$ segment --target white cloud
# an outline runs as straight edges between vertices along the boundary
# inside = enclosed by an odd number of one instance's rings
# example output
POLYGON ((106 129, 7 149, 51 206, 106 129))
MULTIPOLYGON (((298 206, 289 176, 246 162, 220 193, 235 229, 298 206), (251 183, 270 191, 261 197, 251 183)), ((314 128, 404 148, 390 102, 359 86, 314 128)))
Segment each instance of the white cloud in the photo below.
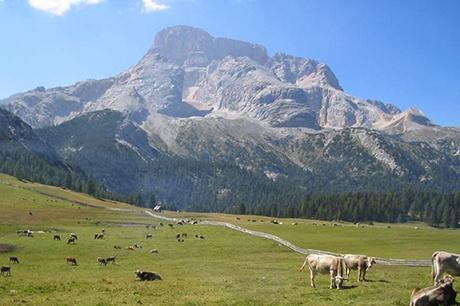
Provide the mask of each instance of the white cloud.
POLYGON ((171 7, 167 5, 162 3, 159 3, 158 0, 142 0, 144 8, 144 11, 148 13, 149 12, 153 12, 166 10, 170 8, 171 7))
POLYGON ((81 5, 92 5, 99 4, 105 0, 28 0, 29 5, 36 9, 49 13, 54 15, 61 16, 68 12, 73 7, 81 5))

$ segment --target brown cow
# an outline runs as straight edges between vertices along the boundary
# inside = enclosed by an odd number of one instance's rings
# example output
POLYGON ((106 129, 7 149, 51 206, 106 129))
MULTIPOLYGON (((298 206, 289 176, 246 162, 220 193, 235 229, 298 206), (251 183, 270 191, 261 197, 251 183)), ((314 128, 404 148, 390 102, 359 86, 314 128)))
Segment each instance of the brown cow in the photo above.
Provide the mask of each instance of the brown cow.
POLYGON ((366 273, 376 262, 374 257, 369 257, 365 255, 358 255, 346 254, 348 255, 344 255, 344 260, 346 267, 346 273, 347 279, 349 279, 350 271, 353 270, 358 270, 358 282, 362 281, 366 281, 365 277, 366 273))
POLYGON ((19 264, 19 261, 17 257, 10 257, 9 259, 9 263, 15 263, 19 264))
POLYGON ((434 286, 421 289, 417 288, 413 290, 411 295, 410 306, 435 306, 442 305, 446 306, 455 305, 459 305, 455 298, 457 294, 453 287, 454 280, 452 276, 446 275, 441 281, 440 279, 440 284, 434 286))
POLYGON ((0 273, 4 276, 11 276, 11 268, 8 266, 1 266, 0 269, 0 273))
POLYGON ((453 276, 460 276, 460 255, 443 251, 438 251, 433 253, 432 258, 432 276, 434 281, 434 285, 439 284, 441 278, 444 273, 447 273, 453 276))
POLYGON ((66 257, 66 263, 68 264, 77 266, 78 265, 77 261, 75 257, 66 257))
POLYGON ((344 261, 342 257, 335 256, 329 255, 321 255, 311 254, 306 257, 304 262, 299 271, 303 271, 304 267, 308 264, 310 272, 311 286, 316 289, 315 280, 316 274, 330 274, 330 289, 334 288, 341 289, 343 284, 344 279, 343 275, 344 265, 344 261))
POLYGON ((134 272, 136 274, 136 278, 137 278, 141 281, 149 281, 158 280, 162 280, 161 276, 158 273, 154 272, 141 271, 137 270, 138 271, 134 272))

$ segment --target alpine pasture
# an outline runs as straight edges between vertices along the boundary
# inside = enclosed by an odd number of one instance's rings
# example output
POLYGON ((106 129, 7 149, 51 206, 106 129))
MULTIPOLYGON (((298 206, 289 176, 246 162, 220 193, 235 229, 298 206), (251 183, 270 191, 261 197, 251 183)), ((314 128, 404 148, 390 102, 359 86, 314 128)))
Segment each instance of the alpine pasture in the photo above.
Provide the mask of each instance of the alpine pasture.
MULTIPOLYGON (((0 265, 11 266, 11 276, 0 276, 0 305, 28 304, 33 305, 304 305, 408 305, 412 288, 431 285, 431 267, 404 267, 376 265, 367 274, 368 282, 357 282, 356 270, 352 272, 344 290, 329 289, 329 277, 323 274, 317 277, 317 290, 309 287, 309 273, 296 271, 306 257, 270 240, 254 237, 221 227, 201 224, 167 226, 170 222, 153 218, 145 214, 144 210, 122 203, 97 199, 67 190, 18 180, 9 176, 0 174, 0 265), (144 282, 136 280, 134 272, 138 270, 159 272, 163 280, 144 282), (97 257, 116 256, 116 264, 98 265, 97 257), (34 233, 34 238, 16 235, 17 229, 31 229, 34 233), (67 245, 67 239, 72 231, 79 237, 75 245, 67 245), (78 266, 68 265, 65 257, 76 257, 78 266), (103 239, 94 239, 94 233, 100 233, 103 228, 106 233, 103 239), (183 242, 177 242, 176 234, 188 233, 183 242), (18 257, 20 264, 8 263, 11 256, 18 257), (134 243, 143 246, 132 251, 126 248, 134 243), (61 235, 62 241, 53 240, 54 235, 61 235), (201 235, 206 239, 196 239, 195 235, 201 235), (150 249, 157 249, 159 253, 150 253, 150 249), (153 237, 146 239, 148 233, 153 237)), ((301 247, 343 253, 362 253, 372 256, 391 258, 429 259, 434 250, 458 251, 460 247, 460 231, 435 229, 419 224, 390 225, 381 224, 358 226, 346 222, 334 227, 330 222, 295 219, 281 219, 279 224, 270 223, 270 217, 164 212, 164 216, 225 221, 256 230, 275 234, 301 247)))

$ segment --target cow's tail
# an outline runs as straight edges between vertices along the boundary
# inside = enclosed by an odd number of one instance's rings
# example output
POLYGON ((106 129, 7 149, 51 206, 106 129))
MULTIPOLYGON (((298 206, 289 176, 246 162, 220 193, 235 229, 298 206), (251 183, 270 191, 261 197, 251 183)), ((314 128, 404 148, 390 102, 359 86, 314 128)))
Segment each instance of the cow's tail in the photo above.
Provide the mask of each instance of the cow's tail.
POLYGON ((432 270, 431 272, 432 278, 434 281, 434 279, 438 272, 437 265, 435 262, 435 260, 438 254, 438 250, 437 252, 434 252, 432 256, 432 270))
POLYGON ((298 270, 300 272, 302 272, 304 269, 308 261, 308 255, 305 259, 304 263, 303 264, 298 270))

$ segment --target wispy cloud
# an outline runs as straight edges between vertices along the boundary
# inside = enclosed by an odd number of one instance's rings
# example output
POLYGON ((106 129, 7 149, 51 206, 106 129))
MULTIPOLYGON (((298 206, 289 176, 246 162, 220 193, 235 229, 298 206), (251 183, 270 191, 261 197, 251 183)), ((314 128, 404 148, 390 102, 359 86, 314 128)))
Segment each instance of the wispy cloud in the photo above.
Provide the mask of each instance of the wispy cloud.
POLYGON ((28 0, 28 4, 35 9, 43 11, 57 16, 61 16, 65 14, 74 7, 81 5, 92 5, 99 4, 105 0, 28 0))
POLYGON ((152 12, 162 11, 166 10, 170 8, 170 6, 163 3, 161 3, 157 0, 142 0, 143 4, 144 11, 147 13, 152 12))

